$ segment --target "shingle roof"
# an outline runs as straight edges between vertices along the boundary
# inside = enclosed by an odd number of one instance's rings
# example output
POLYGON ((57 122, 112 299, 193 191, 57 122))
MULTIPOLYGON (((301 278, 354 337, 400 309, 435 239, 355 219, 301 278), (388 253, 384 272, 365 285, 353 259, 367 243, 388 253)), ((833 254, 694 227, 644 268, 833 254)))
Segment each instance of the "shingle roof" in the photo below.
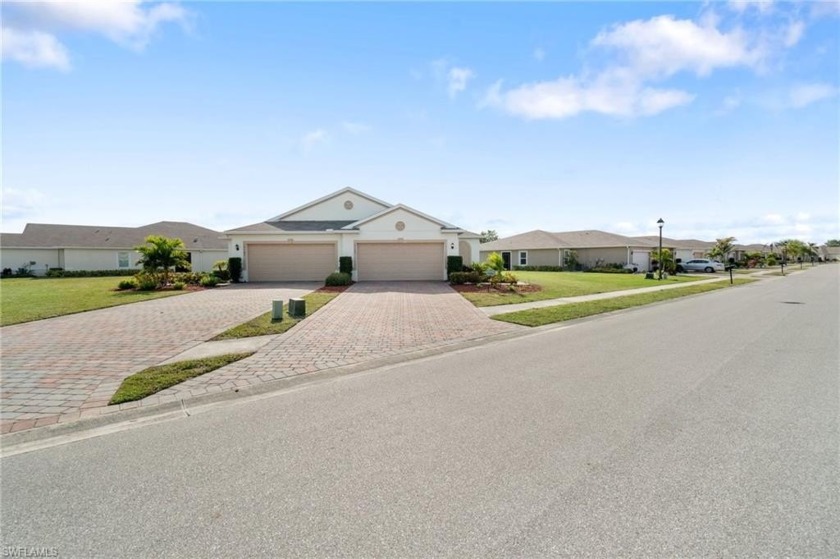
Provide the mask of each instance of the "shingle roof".
POLYGON ((573 248, 593 248, 624 247, 628 246, 655 247, 657 243, 652 243, 644 239, 634 238, 598 230, 584 230, 580 231, 575 231, 554 233, 557 239, 573 248))
POLYGON ((541 230, 535 230, 494 241, 481 244, 480 249, 482 252, 489 251, 529 249, 533 250, 544 249, 573 248, 557 238, 555 234, 541 230))
POLYGON ((280 220, 278 221, 270 221, 258 223, 227 231, 226 233, 268 232, 276 232, 280 231, 293 232, 324 232, 331 229, 338 230, 356 222, 352 220, 348 221, 318 221, 312 220, 308 221, 298 220, 280 220))
MULTIPOLYGON (((713 242, 692 239, 676 239, 665 237, 663 237, 663 245, 666 247, 678 249, 707 249, 712 247, 716 244, 713 242)), ((644 236, 634 237, 637 239, 651 242, 657 247, 659 238, 657 235, 651 235, 649 236, 644 236)))
POLYGON ((21 234, 4 233, 0 238, 0 245, 6 248, 113 248, 118 249, 131 248, 144 244, 146 236, 154 234, 174 238, 181 238, 187 249, 204 250, 223 250, 227 248, 227 240, 223 239, 220 232, 185 222, 172 222, 164 221, 135 228, 120 227, 28 223, 21 234))
POLYGON ((481 251, 515 250, 520 249, 558 249, 563 248, 574 249, 620 247, 632 246, 637 247, 655 247, 657 244, 641 239, 633 238, 597 230, 588 230, 564 232, 549 232, 541 230, 535 230, 481 245, 481 251))

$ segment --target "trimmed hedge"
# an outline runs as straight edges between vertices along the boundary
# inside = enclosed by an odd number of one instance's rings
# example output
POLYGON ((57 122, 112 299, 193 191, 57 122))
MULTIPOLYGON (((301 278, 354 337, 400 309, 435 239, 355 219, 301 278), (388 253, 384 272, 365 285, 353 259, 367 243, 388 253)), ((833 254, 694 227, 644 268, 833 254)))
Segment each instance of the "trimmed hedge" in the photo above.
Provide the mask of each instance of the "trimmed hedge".
POLYGON ((138 269, 97 270, 79 270, 69 271, 58 268, 52 268, 47 271, 46 277, 55 278, 101 277, 122 276, 133 276, 138 273, 138 269))
POLYGON ((325 286, 346 286, 352 283, 351 275, 346 273, 340 272, 332 272, 325 280, 325 286))
POLYGON ((528 265, 522 266, 517 265, 513 267, 515 271, 527 271, 550 272, 559 272, 566 271, 566 268, 559 266, 550 266, 546 265, 536 266, 530 266, 528 265))
POLYGON ((230 276, 230 280, 235 283, 239 283, 241 280, 242 265, 242 261, 241 257, 230 257, 228 260, 228 271, 230 276))
POLYGON ((448 276, 454 273, 457 273, 462 271, 464 267, 463 264, 463 258, 460 256, 447 256, 447 274, 448 276))
POLYGON ((353 266, 352 257, 348 256, 340 256, 339 259, 339 273, 352 274, 353 266))
POLYGON ((484 281, 484 276, 479 272, 474 271, 470 272, 453 272, 449 274, 449 280, 452 285, 461 285, 467 283, 472 283, 477 284, 484 281))
POLYGON ((631 274, 634 272, 629 269, 610 267, 600 266, 602 267, 595 267, 583 271, 593 273, 606 273, 627 274, 631 274))

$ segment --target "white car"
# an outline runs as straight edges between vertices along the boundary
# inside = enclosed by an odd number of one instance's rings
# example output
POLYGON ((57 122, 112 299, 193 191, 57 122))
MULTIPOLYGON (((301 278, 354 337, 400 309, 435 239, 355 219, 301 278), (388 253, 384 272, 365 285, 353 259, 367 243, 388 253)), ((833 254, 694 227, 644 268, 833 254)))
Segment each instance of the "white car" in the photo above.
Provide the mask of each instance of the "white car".
POLYGON ((721 272, 725 271, 725 267, 723 263, 708 259, 692 259, 676 265, 677 272, 696 272, 700 271, 710 273, 721 272))

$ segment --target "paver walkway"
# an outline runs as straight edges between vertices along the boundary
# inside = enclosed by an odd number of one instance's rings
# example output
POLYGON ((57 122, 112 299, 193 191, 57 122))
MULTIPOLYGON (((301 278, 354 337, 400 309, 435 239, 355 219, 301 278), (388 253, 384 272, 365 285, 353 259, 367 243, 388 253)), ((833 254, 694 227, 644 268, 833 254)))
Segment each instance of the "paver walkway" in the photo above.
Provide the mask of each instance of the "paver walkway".
POLYGON ((99 414, 125 377, 177 355, 225 330, 270 310, 272 300, 299 297, 317 288, 317 283, 275 285, 238 285, 4 327, 0 331, 0 364, 2 371, 0 382, 0 434, 99 414))
POLYGON ((297 375, 450 345, 527 328, 490 319, 447 285, 441 282, 363 282, 355 285, 288 332, 278 336, 260 349, 254 356, 185 382, 142 400, 141 405, 157 404, 209 393, 249 386, 297 375))

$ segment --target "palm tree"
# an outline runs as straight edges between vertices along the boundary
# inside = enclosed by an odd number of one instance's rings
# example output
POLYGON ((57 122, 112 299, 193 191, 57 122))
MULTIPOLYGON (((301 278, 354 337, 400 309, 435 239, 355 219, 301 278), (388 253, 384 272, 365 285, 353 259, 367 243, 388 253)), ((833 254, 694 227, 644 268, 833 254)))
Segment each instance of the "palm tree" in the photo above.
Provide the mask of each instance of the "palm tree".
POLYGON ((660 255, 659 249, 657 248, 652 250, 651 254, 651 258, 657 262, 661 269, 672 275, 675 271, 675 265, 673 255, 671 250, 667 248, 663 248, 660 255))
POLYGON ((134 247, 136 251, 140 253, 141 257, 137 264, 142 265, 143 269, 149 272, 162 271, 164 285, 168 284, 170 270, 176 266, 189 269, 190 265, 188 254, 182 239, 173 239, 156 235, 151 235, 145 238, 146 245, 134 247))
POLYGON ((707 253, 709 257, 717 260, 721 262, 725 262, 726 256, 734 250, 734 243, 737 239, 734 237, 725 237, 716 239, 716 245, 707 253))

